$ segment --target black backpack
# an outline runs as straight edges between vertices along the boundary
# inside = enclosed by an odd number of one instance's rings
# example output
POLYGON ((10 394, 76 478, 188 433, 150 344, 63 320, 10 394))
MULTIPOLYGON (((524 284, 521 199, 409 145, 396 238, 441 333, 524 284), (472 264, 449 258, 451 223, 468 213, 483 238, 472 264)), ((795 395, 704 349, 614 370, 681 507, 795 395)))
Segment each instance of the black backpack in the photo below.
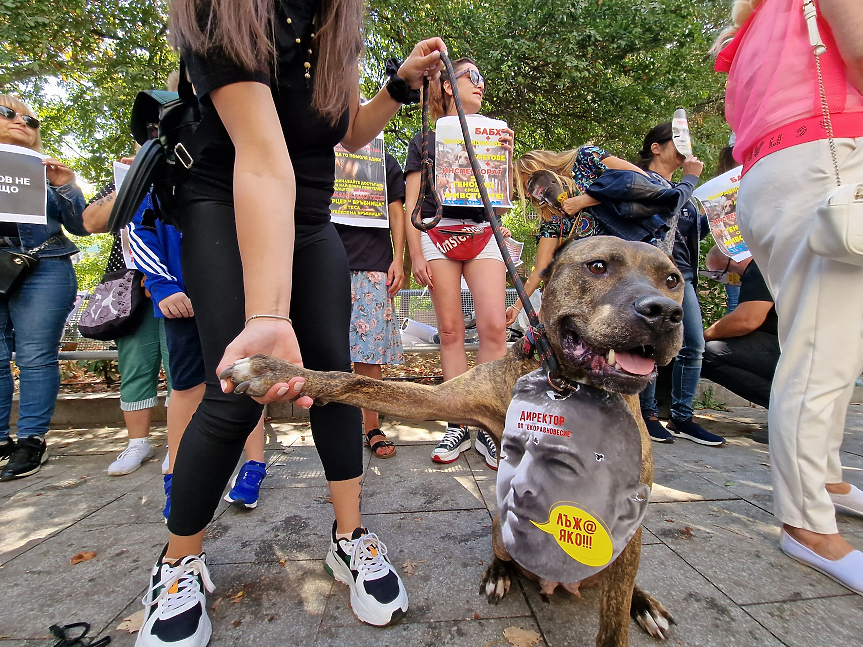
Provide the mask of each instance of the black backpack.
POLYGON ((176 189, 184 180, 198 156, 195 133, 201 120, 200 106, 187 77, 185 67, 181 59, 178 93, 157 90, 139 91, 132 109, 131 134, 141 147, 125 178, 112 209, 108 223, 109 230, 116 234, 131 221, 147 193, 152 192, 154 211, 165 223, 177 226, 177 204, 175 196, 176 189))

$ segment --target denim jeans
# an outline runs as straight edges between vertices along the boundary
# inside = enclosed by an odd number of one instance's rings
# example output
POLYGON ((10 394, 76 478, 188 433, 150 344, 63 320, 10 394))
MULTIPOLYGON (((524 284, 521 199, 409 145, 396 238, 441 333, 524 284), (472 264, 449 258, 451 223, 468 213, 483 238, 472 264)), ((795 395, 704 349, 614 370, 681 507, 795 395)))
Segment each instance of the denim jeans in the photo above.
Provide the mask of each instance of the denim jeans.
POLYGON ((54 411, 60 384, 58 353, 65 322, 73 307, 77 289, 77 279, 69 257, 41 259, 34 269, 10 295, 0 295, 0 413, 0 440, 8 439, 14 386, 10 363, 14 350, 16 364, 19 370, 19 411, 17 439, 33 436, 45 437, 54 411))
MULTIPOLYGON (((684 313, 683 322, 684 331, 683 345, 673 364, 672 379, 672 398, 671 415, 673 419, 685 420, 693 416, 692 403, 696 393, 701 371, 702 357, 705 345, 701 312, 696 292, 691 280, 685 279, 684 296, 682 305, 684 313)), ((642 414, 646 417, 657 414, 658 409, 655 397, 656 384, 654 380, 649 383, 640 396, 642 414)))

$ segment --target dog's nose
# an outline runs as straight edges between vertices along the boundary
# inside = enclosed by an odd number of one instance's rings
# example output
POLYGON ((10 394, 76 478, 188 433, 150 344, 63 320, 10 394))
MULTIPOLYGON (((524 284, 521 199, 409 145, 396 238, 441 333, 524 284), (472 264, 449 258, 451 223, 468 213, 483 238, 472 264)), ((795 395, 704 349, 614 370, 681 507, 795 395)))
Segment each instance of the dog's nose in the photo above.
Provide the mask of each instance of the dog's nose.
POLYGON ((669 298, 660 296, 652 296, 639 299, 635 303, 635 310, 650 328, 659 331, 669 322, 672 326, 677 326, 682 322, 683 316, 683 310, 680 304, 669 298))

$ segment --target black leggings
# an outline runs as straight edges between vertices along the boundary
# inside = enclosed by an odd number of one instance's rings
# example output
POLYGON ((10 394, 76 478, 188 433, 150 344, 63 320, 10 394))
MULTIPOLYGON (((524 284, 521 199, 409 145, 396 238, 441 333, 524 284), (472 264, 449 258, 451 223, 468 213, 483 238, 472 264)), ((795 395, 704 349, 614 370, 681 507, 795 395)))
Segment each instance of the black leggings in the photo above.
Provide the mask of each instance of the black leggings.
MULTIPOLYGON (((182 195, 182 264, 185 284, 195 312, 207 374, 205 394, 179 445, 172 481, 171 506, 168 527, 173 534, 187 536, 200 532, 211 521, 223 491, 241 455, 246 438, 255 427, 264 408, 247 395, 223 394, 215 371, 226 347, 244 328, 245 310, 242 265, 237 241, 233 204, 229 197, 218 199, 185 190, 182 195)), ((351 371, 349 332, 351 310, 350 275, 344 248, 331 222, 297 226, 294 254, 292 304, 290 313, 305 367, 317 370, 351 371)), ((310 416, 312 435, 328 481, 347 481, 363 475, 361 414, 358 408, 335 403, 311 407, 310 416)))

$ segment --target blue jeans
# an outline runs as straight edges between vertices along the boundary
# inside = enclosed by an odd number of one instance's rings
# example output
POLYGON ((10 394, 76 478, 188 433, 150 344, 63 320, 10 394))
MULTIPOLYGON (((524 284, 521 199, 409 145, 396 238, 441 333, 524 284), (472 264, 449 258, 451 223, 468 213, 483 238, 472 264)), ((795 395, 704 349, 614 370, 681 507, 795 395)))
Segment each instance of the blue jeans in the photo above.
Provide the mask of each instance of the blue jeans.
POLYGON ((739 285, 726 284, 725 288, 727 299, 727 307, 726 314, 729 314, 735 310, 738 304, 740 289, 739 285))
POLYGON ((45 437, 54 411, 60 384, 60 373, 58 359, 59 347, 66 319, 73 307, 77 290, 77 279, 69 257, 41 259, 35 268, 10 295, 0 295, 0 403, 0 441, 8 439, 14 386, 10 363, 14 350, 16 364, 19 370, 19 417, 17 423, 17 439, 34 436, 45 437))
MULTIPOLYGON (((692 404, 700 377, 703 351, 705 347, 702 318, 698 298, 691 280, 685 279, 684 296, 682 305, 684 313, 683 322, 684 331, 682 348, 674 360, 672 375, 672 400, 671 415, 673 419, 685 420, 693 416, 692 404)), ((642 414, 646 417, 657 415, 658 408, 655 398, 656 385, 654 380, 649 383, 640 396, 642 414)))

